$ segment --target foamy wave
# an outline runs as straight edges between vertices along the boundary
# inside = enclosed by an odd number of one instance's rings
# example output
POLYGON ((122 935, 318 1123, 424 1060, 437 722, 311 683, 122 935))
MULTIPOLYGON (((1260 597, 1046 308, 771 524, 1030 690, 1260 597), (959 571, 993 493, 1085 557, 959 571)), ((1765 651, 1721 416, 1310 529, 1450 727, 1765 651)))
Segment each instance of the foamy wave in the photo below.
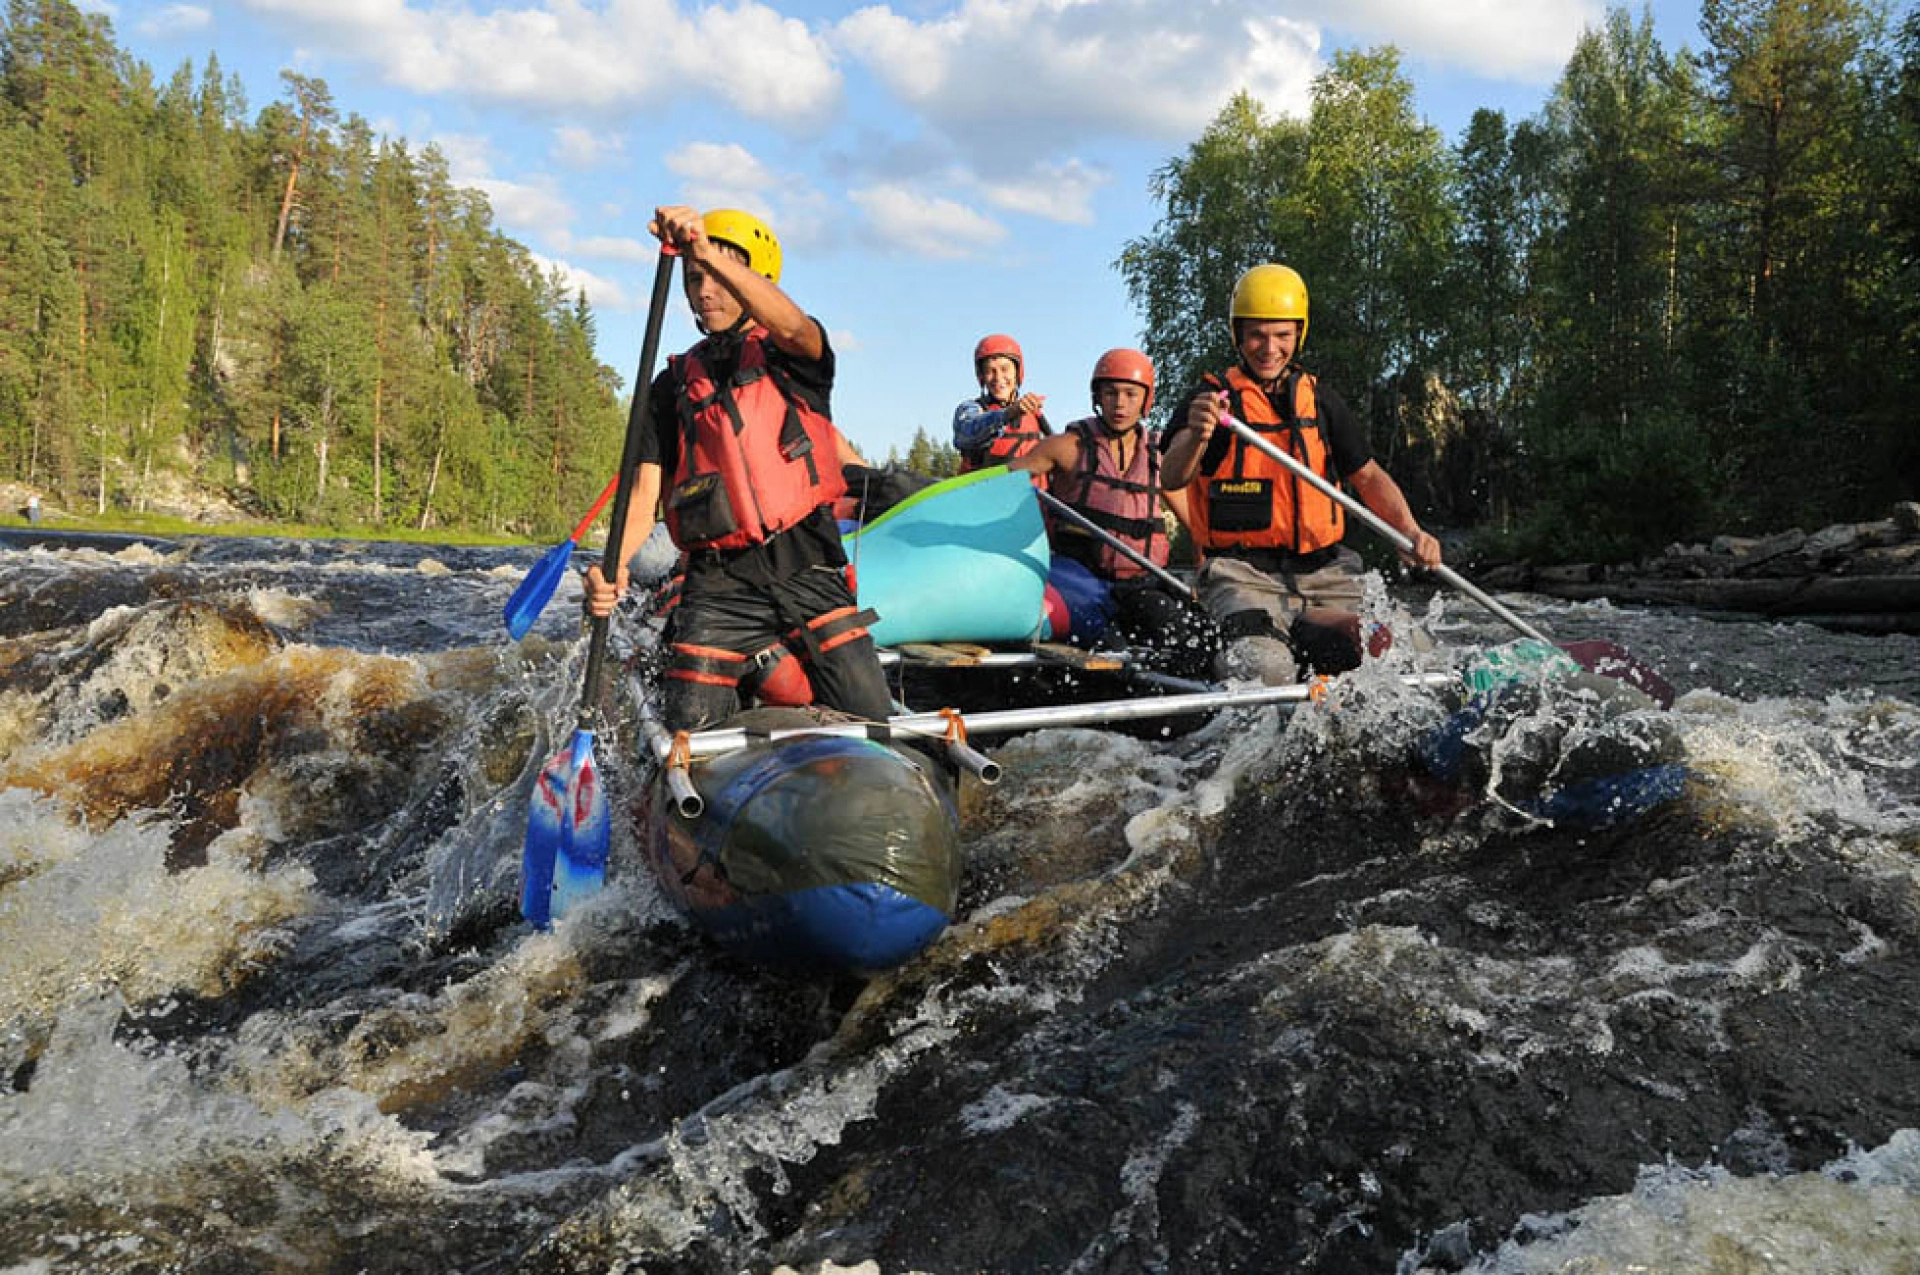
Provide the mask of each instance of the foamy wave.
POLYGON ((173 872, 166 865, 171 828, 152 816, 120 819, 95 835, 71 826, 51 800, 11 790, 0 797, 0 812, 9 830, 5 847, 7 871, 19 874, 0 891, 0 1020, 18 1031, 49 1022, 65 1008, 113 988, 133 1004, 150 1002, 180 991, 215 997, 233 988, 277 951, 283 934, 276 927, 307 910, 312 877, 304 867, 285 867, 263 874, 216 853, 205 866, 173 872))
POLYGON ((1920 707, 1896 700, 1855 691, 1821 701, 1772 699, 1746 704, 1711 692, 1692 692, 1676 705, 1674 717, 1683 727, 1689 759, 1715 779, 1714 794, 1724 818, 1744 823, 1764 821, 1785 834, 1836 823, 1887 836, 1911 835, 1920 825, 1920 707))
MULTIPOLYGON (((1572 1271, 1658 1271, 1666 1275, 1702 1275, 1737 1270, 1796 1272, 1845 1271, 1852 1275, 1910 1275, 1920 1259, 1920 1134, 1908 1128, 1874 1151, 1856 1153, 1818 1173, 1737 1178, 1720 1168, 1693 1170, 1668 1165, 1644 1169, 1632 1193, 1601 1199, 1560 1217, 1527 1219, 1526 1234, 1465 1268, 1481 1275, 1546 1275, 1572 1271)), ((1403 1261, 1402 1269, 1421 1275, 1432 1268, 1403 1261)))

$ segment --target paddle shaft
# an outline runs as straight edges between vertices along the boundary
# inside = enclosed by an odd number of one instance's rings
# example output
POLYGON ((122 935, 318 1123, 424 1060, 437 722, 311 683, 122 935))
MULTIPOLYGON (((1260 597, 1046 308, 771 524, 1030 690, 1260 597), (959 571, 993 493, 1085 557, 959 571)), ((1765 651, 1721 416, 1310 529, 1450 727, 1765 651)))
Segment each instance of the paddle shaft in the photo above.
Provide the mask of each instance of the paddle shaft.
MULTIPOLYGON (((651 385, 672 277, 674 253, 663 247, 659 256, 630 411, 602 565, 602 575, 609 581, 617 579, 622 545, 642 443, 652 415, 651 385)), ((597 716, 611 617, 597 615, 592 622, 588 659, 583 686, 580 716, 581 729, 587 729, 597 716)))
POLYGON ((620 479, 618 474, 610 479, 592 507, 575 528, 569 538, 569 543, 577 543, 590 527, 610 499, 614 498, 620 479))
POLYGON ((1184 582, 1049 492, 1036 487, 1036 495, 1053 510, 1076 524, 1189 599, 1196 599, 1196 594, 1192 586, 1184 582))
MULTIPOLYGON (((1221 423, 1234 431, 1243 441, 1259 449, 1298 477, 1335 501, 1402 552, 1411 555, 1415 547, 1411 538, 1349 494, 1230 414, 1222 415, 1221 423)), ((1527 637, 1550 643, 1546 635, 1443 563, 1431 568, 1443 580, 1527 637)))
MULTIPOLYGON (((1319 688, 1314 684, 1292 684, 1080 704, 1001 710, 963 715, 968 735, 1005 734, 1049 727, 1086 726, 1175 715, 1310 700, 1319 688)), ((713 756, 753 744, 811 735, 866 737, 878 729, 888 733, 940 738, 948 734, 952 721, 942 713, 912 713, 892 716, 882 725, 860 722, 826 723, 754 733, 740 728, 721 728, 692 732, 687 738, 689 757, 713 756)), ((1404 674, 1399 683, 1410 688, 1430 688, 1456 685, 1460 679, 1453 673, 1404 674)), ((654 752, 664 761, 673 741, 663 731, 653 737, 654 752)))

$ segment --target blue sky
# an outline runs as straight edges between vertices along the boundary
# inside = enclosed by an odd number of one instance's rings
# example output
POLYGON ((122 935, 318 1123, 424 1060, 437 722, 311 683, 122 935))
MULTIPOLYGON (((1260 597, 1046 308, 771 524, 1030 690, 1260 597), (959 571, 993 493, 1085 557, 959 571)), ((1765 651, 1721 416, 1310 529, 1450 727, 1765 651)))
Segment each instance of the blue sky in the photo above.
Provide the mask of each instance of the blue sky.
MULTIPOLYGON (((598 313, 600 358, 631 380, 654 261, 645 223, 656 203, 743 206, 769 219, 785 245, 787 290, 826 325, 840 356, 835 419, 873 459, 906 445, 918 425, 944 438, 954 405, 973 392, 969 351, 983 333, 1009 331, 1027 350, 1028 388, 1044 394, 1058 423, 1085 413, 1087 371, 1105 348, 1138 343, 1140 325, 1112 263, 1125 242, 1152 229, 1151 171, 1187 146, 1233 91, 1245 86, 1277 113, 1304 112, 1310 82, 1337 49, 1396 45, 1422 114, 1452 142, 1479 105, 1519 118, 1537 112, 1583 29, 1603 19, 1599 0, 906 0, 861 5, 805 0, 224 0, 92 0, 83 6, 111 17, 118 41, 162 76, 213 51, 246 85, 252 113, 282 94, 282 67, 326 80, 338 105, 415 147, 434 141, 448 154, 455 180, 487 191, 499 226, 586 290, 598 313)), ((1698 0, 1656 0, 1649 9, 1668 49, 1697 44, 1698 0)), ((683 349, 696 336, 676 293, 664 344, 683 349)))

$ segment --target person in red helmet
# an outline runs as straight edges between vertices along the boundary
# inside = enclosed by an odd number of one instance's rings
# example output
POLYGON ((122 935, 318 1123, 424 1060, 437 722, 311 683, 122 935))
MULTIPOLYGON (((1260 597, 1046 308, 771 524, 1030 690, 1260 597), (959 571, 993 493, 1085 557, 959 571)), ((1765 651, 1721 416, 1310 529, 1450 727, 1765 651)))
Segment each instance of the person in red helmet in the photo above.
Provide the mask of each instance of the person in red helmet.
POLYGON ((1115 611, 1107 631, 1162 672, 1193 678, 1208 677, 1219 646, 1217 630, 1203 609, 1173 592, 1164 579, 1141 564, 1134 555, 1164 569, 1168 560, 1167 526, 1161 515, 1160 451, 1143 424, 1153 405, 1155 377, 1153 362, 1137 349, 1115 348, 1097 359, 1089 381, 1093 411, 1010 462, 1008 467, 1045 478, 1052 496, 1096 527, 1098 533, 1066 517, 1049 518, 1049 535, 1054 554, 1072 558, 1108 584, 1115 611))
POLYGON ((681 256, 684 294, 704 337, 686 353, 672 358, 650 387, 652 428, 645 438, 618 556, 618 579, 607 581, 596 563, 586 574, 587 606, 596 617, 609 614, 628 584, 627 564, 652 531, 658 508, 683 556, 684 577, 669 633, 660 717, 669 729, 696 729, 733 716, 760 665, 790 652, 803 662, 815 701, 872 721, 891 712, 890 692, 867 627, 876 617, 859 609, 846 577, 847 561, 831 506, 848 490, 841 466, 859 459, 831 422, 829 402, 836 364, 823 327, 778 287, 782 261, 779 243, 763 221, 745 211, 658 207, 649 230, 681 256))
POLYGON ((1023 391, 1024 361, 1020 345, 1010 336, 993 333, 979 340, 974 351, 974 367, 981 394, 958 405, 952 423, 953 442, 961 457, 960 471, 966 472, 1008 462, 1030 451, 1053 432, 1043 413, 1044 396, 1023 391))

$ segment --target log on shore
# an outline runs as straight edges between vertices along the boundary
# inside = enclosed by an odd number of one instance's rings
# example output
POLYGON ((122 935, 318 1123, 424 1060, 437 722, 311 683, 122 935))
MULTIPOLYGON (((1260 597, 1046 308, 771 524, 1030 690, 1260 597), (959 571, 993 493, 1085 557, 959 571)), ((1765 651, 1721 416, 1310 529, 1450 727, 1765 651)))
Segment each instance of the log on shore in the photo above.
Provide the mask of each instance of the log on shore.
POLYGON ((1487 587, 1530 591, 1567 599, 1672 606, 1806 622, 1840 630, 1874 633, 1920 633, 1920 502, 1897 505, 1891 517, 1876 522, 1833 525, 1811 534, 1793 530, 1762 538, 1719 537, 1707 545, 1673 545, 1658 556, 1627 564, 1572 563, 1538 567, 1524 563, 1500 564, 1481 573, 1487 587))

